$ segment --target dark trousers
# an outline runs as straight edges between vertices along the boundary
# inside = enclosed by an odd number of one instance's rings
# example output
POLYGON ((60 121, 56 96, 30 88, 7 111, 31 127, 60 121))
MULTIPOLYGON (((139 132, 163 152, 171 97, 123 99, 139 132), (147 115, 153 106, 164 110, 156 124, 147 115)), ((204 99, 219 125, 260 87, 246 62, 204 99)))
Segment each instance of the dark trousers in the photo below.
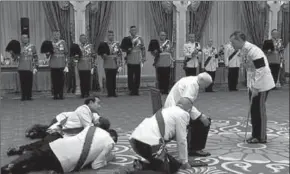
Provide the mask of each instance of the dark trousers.
POLYGON ((128 87, 130 92, 134 94, 138 94, 140 85, 141 71, 141 65, 139 64, 127 64, 128 72, 128 87))
MULTIPOLYGON (((46 170, 53 170, 57 172, 63 173, 62 167, 59 161, 51 149, 49 145, 50 144, 46 144, 37 149, 23 154, 16 159, 11 162, 10 164, 14 164, 14 166, 11 170, 11 173, 16 174, 23 174, 27 173, 31 171, 46 170)), ((4 169, 9 165, 6 165, 1 168, 1 173, 4 174, 8 174, 4 169)))
POLYGON ((202 122, 198 119, 194 120, 190 120, 190 122, 188 128, 188 135, 187 139, 188 143, 188 151, 191 152, 192 152, 204 149, 206 145, 208 134, 210 129, 210 125, 207 127, 204 126, 202 122))
POLYGON ((106 87, 108 94, 108 96, 112 96, 116 95, 116 83, 117 69, 105 69, 106 81, 106 87))
POLYGON ((62 98, 63 97, 64 81, 64 71, 63 73, 64 68, 51 68, 51 77, 53 92, 54 97, 58 97, 62 98))
MULTIPOLYGON (((159 145, 155 146, 151 146, 147 144, 132 138, 130 141, 131 146, 136 153, 144 158, 149 161, 149 165, 148 167, 147 165, 145 170, 151 170, 155 171, 164 172, 164 162, 155 158, 154 159, 153 153, 156 153, 159 149, 159 145)), ((178 161, 172 156, 168 154, 167 155, 170 160, 169 161, 170 171, 175 171, 172 173, 174 173, 180 168, 181 164, 179 161, 178 161)))
POLYGON ((39 148, 44 145, 54 141, 60 138, 63 138, 61 134, 57 133, 51 133, 53 134, 49 134, 41 140, 34 142, 29 144, 23 145, 19 147, 21 151, 32 151, 39 148))
POLYGON ((232 91, 237 90, 237 86, 239 77, 239 67, 231 67, 233 68, 229 68, 228 71, 228 85, 229 91, 232 91))
MULTIPOLYGON (((257 96, 256 96, 252 99, 251 110, 251 115, 252 133, 252 137, 255 138, 256 138, 262 141, 267 140, 266 129, 267 131, 267 125, 266 106, 266 102, 269 91, 264 91, 266 92, 259 92, 257 96)), ((249 93, 249 97, 250 99, 252 94, 250 91, 249 93)))
POLYGON ((18 71, 20 80, 21 92, 22 100, 24 100, 31 99, 32 95, 33 78, 33 74, 32 71, 20 71, 22 70, 18 71))
POLYGON ((206 71, 212 78, 212 83, 204 90, 207 92, 212 92, 213 90, 213 86, 214 84, 216 71, 206 71))
POLYGON ((168 94, 169 89, 170 75, 170 67, 158 67, 157 70, 157 77, 159 90, 164 94, 168 94))
POLYGON ((276 84, 278 80, 278 77, 280 68, 280 64, 269 64, 269 65, 271 72, 272 75, 275 83, 276 84))
POLYGON ((79 70, 80 85, 81 91, 81 95, 82 97, 89 96, 90 89, 91 85, 91 71, 89 70, 79 70))
POLYGON ((197 68, 185 68, 185 72, 186 76, 196 76, 197 74, 197 68))

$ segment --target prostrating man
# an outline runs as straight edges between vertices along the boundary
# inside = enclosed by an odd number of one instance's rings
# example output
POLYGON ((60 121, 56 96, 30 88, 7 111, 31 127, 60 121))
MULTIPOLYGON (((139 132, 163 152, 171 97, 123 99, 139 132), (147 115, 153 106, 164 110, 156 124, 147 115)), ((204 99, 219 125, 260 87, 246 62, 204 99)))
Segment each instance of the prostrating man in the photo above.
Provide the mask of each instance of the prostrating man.
POLYGON ((144 41, 142 37, 137 35, 137 27, 135 26, 131 26, 130 28, 130 32, 131 36, 126 37, 131 39, 132 44, 132 48, 127 49, 129 50, 124 50, 122 51, 126 51, 127 55, 126 56, 126 60, 128 71, 128 86, 130 93, 130 95, 139 95, 139 91, 141 74, 141 68, 146 60, 146 52, 144 44, 144 41))
MULTIPOLYGON (((205 147, 209 130, 210 128, 211 119, 204 114, 199 111, 193 106, 190 112, 191 121, 190 119, 189 128, 188 142, 189 154, 191 156, 208 156, 211 154, 202 150, 205 148, 205 147)), ((177 82, 175 83, 165 101, 164 108, 167 108, 176 105, 180 98, 185 97, 190 98, 193 103, 196 99, 200 88, 206 88, 213 82, 211 77, 208 73, 204 72, 196 76, 191 76, 182 78, 177 82)))
POLYGON ((67 43, 63 40, 60 39, 60 31, 56 30, 57 31, 53 31, 53 41, 44 41, 41 48, 41 52, 46 54, 47 58, 49 59, 49 63, 51 70, 51 78, 53 94, 55 100, 58 99, 64 99, 63 93, 64 85, 64 72, 68 72, 68 61, 67 57, 68 53, 67 43))
POLYGON ((120 48, 120 45, 118 41, 114 41, 114 32, 110 30, 108 32, 108 40, 109 41, 100 43, 100 45, 98 49, 98 53, 100 54, 103 59, 104 63, 103 65, 105 70, 106 78, 106 86, 108 94, 106 95, 109 97, 117 97, 116 90, 116 77, 118 72, 122 66, 122 52, 120 48))
POLYGON ((72 45, 70 53, 75 59, 78 63, 77 63, 79 74, 80 81, 81 95, 82 98, 88 97, 90 92, 91 84, 91 76, 94 72, 95 64, 95 55, 93 45, 88 43, 88 40, 86 35, 85 34, 81 34, 79 40, 80 40, 80 44, 79 45, 75 44, 72 45))
POLYGON ((241 49, 242 55, 244 55, 245 60, 246 64, 245 64, 247 71, 247 86, 249 90, 249 97, 251 100, 251 113, 252 133, 252 137, 247 140, 248 143, 266 143, 267 141, 266 129, 267 125, 266 108, 265 104, 269 91, 276 86, 275 85, 267 59, 265 55, 261 49, 257 46, 251 43, 246 40, 246 35, 242 32, 236 31, 230 35, 230 40, 234 49, 241 49))
POLYGON ((188 162, 187 134, 187 127, 191 118, 189 113, 193 105, 191 99, 187 98, 181 98, 176 104, 176 106, 172 106, 164 109, 161 109, 155 114, 152 117, 146 118, 135 129, 129 139, 129 141, 133 149, 136 153, 144 158, 148 161, 150 165, 149 169, 155 171, 163 172, 174 173, 181 167, 184 169, 189 169, 191 167, 188 162), (177 143, 177 150, 179 158, 179 162, 171 164, 169 161, 169 166, 178 166, 169 172, 164 170, 164 164, 160 159, 163 154, 157 151, 164 150, 165 144, 174 139, 177 143))
POLYGON ((18 70, 20 82, 21 92, 21 100, 23 101, 28 100, 32 100, 33 75, 37 72, 38 64, 38 57, 35 45, 34 45, 30 43, 30 39, 28 34, 25 30, 21 35, 21 46, 19 42, 15 40, 10 42, 7 46, 6 51, 10 52, 13 59, 18 62, 18 70))
POLYGON ((224 53, 225 61, 225 65, 227 69, 228 67, 228 87, 229 91, 238 91, 237 87, 238 83, 240 67, 242 59, 240 56, 240 50, 235 50, 229 42, 228 44, 226 44, 224 53))
POLYGON ((184 57, 185 55, 184 64, 184 69, 187 77, 188 76, 195 76, 197 73, 197 69, 199 66, 199 57, 200 59, 202 55, 202 51, 201 48, 200 43, 195 41, 195 34, 191 33, 190 35, 189 33, 189 41, 185 44, 184 45, 184 57))
POLYGON ((150 51, 154 58, 154 62, 153 66, 157 67, 156 68, 157 73, 158 87, 162 94, 168 94, 169 88, 170 76, 170 72, 171 64, 173 63, 172 54, 172 45, 170 40, 166 39, 167 35, 166 36, 166 32, 162 31, 161 33, 160 31, 160 40, 151 40, 150 45, 149 43, 148 51, 150 51))
POLYGON ((205 89, 205 92, 214 92, 213 89, 214 82, 216 73, 216 70, 218 66, 218 50, 214 47, 213 46, 213 40, 209 40, 208 44, 203 50, 202 66, 202 70, 203 69, 210 75, 212 79, 212 83, 205 89))
POLYGON ((279 38, 280 33, 276 30, 278 29, 273 29, 271 32, 272 39, 271 40, 267 40, 265 41, 263 46, 263 50, 266 54, 268 59, 270 69, 275 83, 276 85, 279 77, 280 65, 283 60, 283 51, 284 49, 282 39, 279 38))
POLYGON ((116 130, 108 130, 108 132, 100 128, 93 126, 87 126, 82 132, 77 135, 72 137, 62 138, 46 144, 35 150, 25 153, 18 158, 6 165, 1 168, 1 174, 23 174, 27 173, 31 171, 42 170, 51 170, 55 172, 62 173, 66 173, 76 171, 78 171, 90 164, 92 169, 98 169, 106 165, 111 160, 114 158, 114 154, 112 152, 114 145, 117 141, 118 136, 116 130))
POLYGON ((74 136, 82 131, 86 126, 96 125, 100 127, 105 130, 107 130, 110 128, 110 124, 109 120, 105 118, 98 115, 98 111, 100 107, 100 99, 94 95, 93 97, 87 98, 82 106, 78 107, 75 111, 71 112, 65 112, 58 115, 56 117, 49 126, 47 130, 47 134, 42 140, 29 144, 20 146, 16 148, 11 148, 7 151, 7 155, 9 156, 17 154, 22 154, 24 151, 31 150, 38 148, 42 145, 53 141, 60 138, 74 136))

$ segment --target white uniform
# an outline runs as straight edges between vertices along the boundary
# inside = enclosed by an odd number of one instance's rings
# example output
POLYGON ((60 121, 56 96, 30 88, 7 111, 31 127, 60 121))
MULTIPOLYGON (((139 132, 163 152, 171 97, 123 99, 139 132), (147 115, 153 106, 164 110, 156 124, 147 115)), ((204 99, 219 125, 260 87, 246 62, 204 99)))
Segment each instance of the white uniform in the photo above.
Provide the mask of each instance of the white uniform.
POLYGON ((199 57, 201 57, 202 53, 200 52, 193 57, 192 58, 192 54, 196 49, 198 50, 202 49, 201 48, 200 44, 197 42, 191 43, 193 42, 186 42, 188 43, 184 44, 184 49, 183 47, 185 59, 187 58, 191 58, 190 59, 186 64, 186 67, 191 68, 197 68, 199 65, 199 57))
POLYGON ((216 70, 218 66, 218 59, 214 56, 216 56, 218 52, 216 48, 212 47, 208 47, 207 45, 207 47, 203 49, 203 55, 202 64, 202 68, 203 68, 207 71, 212 71, 210 72, 216 71, 216 70), (208 61, 206 60, 209 60, 206 66, 205 63, 208 61), (208 58, 211 57, 210 59, 208 58))
MULTIPOLYGON (((189 77, 184 77, 182 78, 177 82, 175 84, 170 91, 170 92, 167 97, 164 106, 164 108, 175 106, 180 99, 180 98, 185 97, 189 98, 194 102, 196 99, 198 95, 199 90, 199 86, 197 82, 198 79, 197 76, 187 76, 189 77)), ((201 112, 200 112, 193 106, 191 111, 190 114, 191 118, 194 120, 198 118, 201 114, 201 112)))
MULTIPOLYGON (((187 126, 189 123, 190 117, 189 113, 177 106, 173 106, 162 110, 162 114, 164 119, 165 127, 165 132, 164 139, 167 141, 174 139, 177 141, 177 145, 179 156, 180 162, 184 163, 188 162, 188 158, 187 137, 187 126)), ((141 122, 133 132, 130 138, 131 139, 133 138, 146 144, 151 145, 157 145, 159 144, 159 140, 161 137, 160 131, 158 125, 155 115, 152 116, 152 117, 144 119, 142 123, 141 122)))
POLYGON ((236 53, 235 50, 230 44, 227 44, 225 47, 224 55, 225 59, 225 65, 229 67, 230 68, 236 67, 240 67, 241 62, 242 58, 240 56, 240 51, 239 49, 236 53), (233 56, 230 61, 229 58, 230 56, 233 56), (234 53, 236 54, 233 54, 234 53))
MULTIPOLYGON (((82 132, 72 137, 62 138, 49 143, 51 149, 59 161, 61 165, 64 172, 72 172, 76 165, 82 152, 85 140, 89 127, 86 127, 82 132)), ((100 128, 96 128, 91 146, 89 153, 85 162, 82 167, 86 165, 91 163, 91 167, 94 169, 98 169, 106 165, 107 165, 108 159, 106 158, 111 152, 115 144, 109 133, 104 130, 100 128)))
POLYGON ((254 87, 252 88, 258 89, 259 92, 267 91, 275 87, 275 85, 269 66, 267 58, 263 51, 258 47, 250 42, 246 42, 244 46, 241 50, 245 58, 245 64, 247 71, 247 87, 250 88, 254 87))
POLYGON ((53 130, 58 128, 58 127, 64 119, 68 119, 62 124, 62 128, 64 136, 73 136, 77 134, 84 128, 88 126, 92 126, 99 120, 100 116, 96 113, 92 113, 88 106, 87 105, 83 105, 79 107, 74 111, 72 112, 66 112, 59 114, 56 118, 58 122, 54 124, 51 127, 47 128, 53 130))

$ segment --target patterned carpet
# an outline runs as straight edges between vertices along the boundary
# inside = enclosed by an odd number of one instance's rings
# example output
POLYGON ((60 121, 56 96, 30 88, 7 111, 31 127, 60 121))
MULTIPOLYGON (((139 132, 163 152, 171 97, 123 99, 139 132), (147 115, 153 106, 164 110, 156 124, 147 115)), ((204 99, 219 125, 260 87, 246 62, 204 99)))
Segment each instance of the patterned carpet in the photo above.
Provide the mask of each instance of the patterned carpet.
MULTIPOLYGON (((194 168, 190 171, 186 171, 182 170, 177 173, 182 174, 187 174, 191 173, 204 174, 262 174, 279 173, 284 174, 289 173, 289 121, 281 123, 273 121, 268 121, 268 144, 259 144, 251 145, 243 143, 245 132, 245 123, 242 118, 234 118, 231 120, 214 120, 210 132, 206 148, 212 155, 210 157, 202 158, 197 158, 210 165, 207 167, 194 168)), ((116 159, 112 162, 104 169, 100 170, 101 173, 112 173, 123 166, 127 166, 132 164, 133 160, 137 158, 133 151, 132 151, 128 142, 129 133, 120 134, 120 139, 114 150, 117 155, 116 159)), ((171 154, 176 155, 176 145, 174 142, 167 145, 168 149, 171 154)), ((250 132, 251 126, 249 126, 248 136, 250 136, 250 132)))

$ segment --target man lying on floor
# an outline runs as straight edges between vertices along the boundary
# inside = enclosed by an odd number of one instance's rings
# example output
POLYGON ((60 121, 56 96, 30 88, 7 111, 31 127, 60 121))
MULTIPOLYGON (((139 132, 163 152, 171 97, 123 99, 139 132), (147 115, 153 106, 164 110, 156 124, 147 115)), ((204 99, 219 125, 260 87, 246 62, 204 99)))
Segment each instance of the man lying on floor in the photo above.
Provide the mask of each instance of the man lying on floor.
POLYGON ((18 154, 22 154, 25 150, 26 151, 32 150, 40 147, 44 144, 48 143, 60 138, 65 137, 73 136, 81 132, 84 128, 88 126, 95 125, 105 130, 110 129, 110 124, 109 120, 103 117, 100 117, 97 113, 100 108, 100 99, 95 96, 86 99, 85 104, 79 107, 73 112, 64 112, 56 116, 51 125, 47 130, 47 134, 44 138, 39 141, 25 145, 20 146, 15 148, 9 148, 7 152, 8 157, 9 156, 18 154))
POLYGON ((147 118, 141 123, 138 126, 133 132, 129 140, 130 143, 134 151, 139 155, 144 158, 148 161, 150 166, 146 169, 161 172, 165 172, 174 173, 180 169, 178 168, 187 169, 192 168, 188 162, 187 134, 187 126, 189 125, 190 117, 189 113, 193 105, 192 101, 188 98, 182 98, 178 101, 176 106, 172 106, 158 111, 156 114, 149 118, 147 118), (168 154, 166 154, 170 160, 169 165, 171 169, 164 169, 166 164, 162 160, 162 153, 158 154, 165 148, 165 142, 168 142, 174 139, 177 141, 177 150, 179 158, 179 161, 175 160, 173 157, 168 154))
POLYGON ((1 174, 25 174, 31 171, 47 170, 51 170, 51 172, 64 173, 75 171, 78 171, 90 164, 92 169, 98 169, 105 166, 109 161, 114 159, 114 153, 112 152, 114 145, 118 139, 117 131, 110 129, 107 131, 95 126, 88 126, 80 133, 75 136, 62 138, 54 141, 50 143, 45 144, 39 148, 28 152, 21 155, 20 157, 6 165, 1 168, 1 174))

